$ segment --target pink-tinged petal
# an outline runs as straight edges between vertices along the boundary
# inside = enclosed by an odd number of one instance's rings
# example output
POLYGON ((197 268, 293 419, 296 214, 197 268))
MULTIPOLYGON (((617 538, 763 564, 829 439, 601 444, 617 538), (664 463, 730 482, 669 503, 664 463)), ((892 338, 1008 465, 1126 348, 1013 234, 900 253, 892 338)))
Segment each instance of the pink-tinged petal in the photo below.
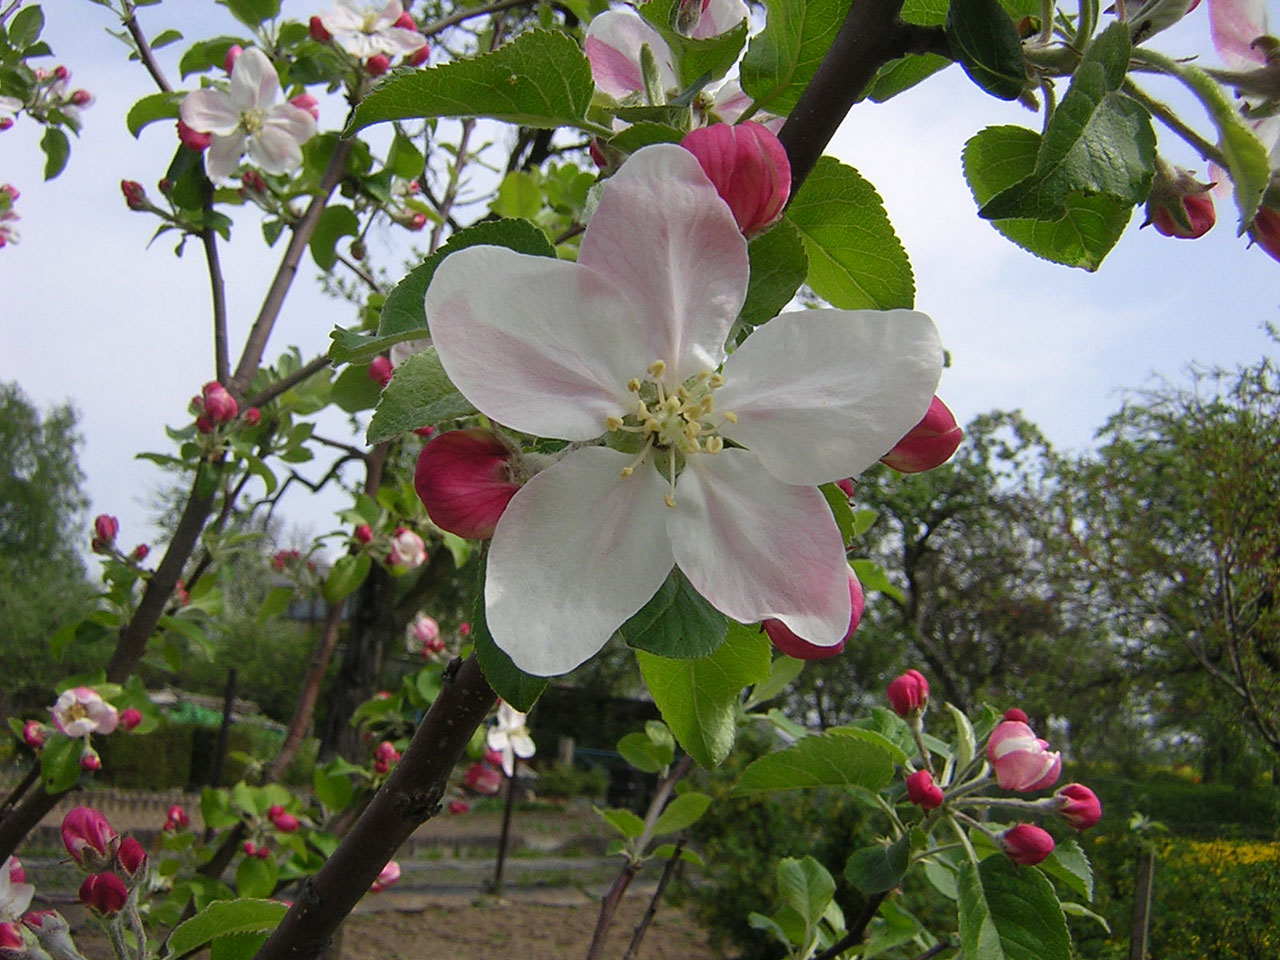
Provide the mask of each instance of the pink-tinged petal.
POLYGON ((626 298, 607 277, 581 265, 552 258, 523 255, 501 247, 475 246, 448 256, 437 270, 426 294, 426 313, 442 365, 457 388, 485 414, 510 427, 542 436, 573 440, 590 440, 605 433, 605 417, 631 412, 635 398, 625 390, 628 379, 644 376, 646 350, 638 321, 626 298))
POLYGON ((693 155, 676 145, 662 144, 638 150, 606 184, 598 207, 582 240, 579 262, 602 273, 623 289, 636 309, 648 344, 645 365, 661 358, 667 365, 666 382, 670 388, 705 370, 715 370, 723 359, 725 338, 744 301, 749 274, 747 246, 730 211, 693 155))
POLYGON ((361 5, 353 0, 336 0, 330 12, 320 18, 331 34, 338 31, 360 31, 363 27, 363 13, 361 5))
POLYGON ((643 90, 641 67, 641 48, 648 44, 658 70, 659 81, 665 90, 677 86, 672 51, 658 33, 632 10, 605 11, 593 19, 588 26, 584 49, 591 63, 593 76, 597 87, 607 94, 620 99, 643 90))
POLYGON ((485 585, 487 624, 495 641, 523 671, 544 677, 566 673, 596 653, 620 626, 653 596, 671 571, 673 560, 665 526, 664 482, 655 470, 644 466, 625 479, 619 476, 632 457, 603 447, 582 448, 532 478, 511 501, 498 524, 491 545, 485 585))
POLYGON ((315 124, 309 113, 285 103, 273 109, 266 119, 262 128, 248 143, 248 152, 252 161, 271 174, 283 174, 300 166, 302 161, 301 143, 305 142, 315 130, 315 124))
POLYGON ((757 329, 724 365, 725 386, 715 394, 716 411, 733 411, 739 422, 723 424, 720 433, 751 449, 777 478, 791 484, 816 484, 856 475, 882 457, 924 416, 932 400, 942 367, 942 348, 933 321, 923 313, 907 310, 875 311, 814 310, 784 315, 757 329))
POLYGON ((381 10, 375 20, 372 28, 372 32, 382 32, 392 27, 404 12, 401 0, 389 0, 381 10))
POLYGON ((730 30, 743 20, 749 18, 749 11, 743 0, 711 0, 703 4, 700 16, 690 32, 690 36, 695 39, 705 39, 717 36, 730 30))
POLYGON ((185 125, 198 132, 224 136, 232 135, 239 127, 241 122, 241 112, 236 109, 228 95, 221 91, 213 89, 205 89, 191 92, 184 98, 180 107, 180 118, 185 125))
POLYGON ((235 63, 230 80, 230 96, 233 104, 242 110, 253 109, 264 109, 275 103, 279 92, 279 82, 276 70, 266 55, 256 48, 249 48, 242 53, 235 63))
POLYGON ((244 152, 246 137, 242 131, 236 131, 229 135, 221 136, 215 135, 205 156, 207 176, 215 183, 228 179, 238 168, 240 159, 244 152))
POLYGON ((713 97, 711 110, 715 114, 715 118, 726 123, 734 124, 753 102, 753 98, 744 92, 736 78, 725 81, 717 90, 713 97))
POLYGON ((417 31, 392 26, 377 36, 381 43, 381 52, 391 56, 407 56, 427 45, 427 39, 417 31))
POLYGON ((822 494, 815 487, 786 485, 771 475, 751 452, 727 448, 717 455, 701 454, 690 457, 677 483, 676 506, 668 511, 667 525, 676 563, 699 593, 724 614, 745 624, 771 617, 782 621, 792 632, 819 647, 839 644, 849 629, 851 602, 843 542, 822 494))
POLYGON ((1270 33, 1265 0, 1209 0, 1209 15, 1212 41, 1219 55, 1227 66, 1235 70, 1246 70, 1266 62, 1265 49, 1251 47, 1254 40, 1270 33))

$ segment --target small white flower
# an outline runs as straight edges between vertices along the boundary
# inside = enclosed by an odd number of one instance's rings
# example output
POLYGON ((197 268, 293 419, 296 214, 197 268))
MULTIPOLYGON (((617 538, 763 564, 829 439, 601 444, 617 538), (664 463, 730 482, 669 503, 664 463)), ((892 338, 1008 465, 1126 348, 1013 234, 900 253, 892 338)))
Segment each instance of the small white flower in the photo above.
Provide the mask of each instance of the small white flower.
POLYGON ((115 730, 118 723, 118 713, 115 707, 108 703, 92 688, 80 686, 65 691, 59 696, 52 709, 52 719, 58 730, 69 737, 86 737, 93 733, 110 734, 115 730))
POLYGON ((11 243, 15 244, 19 242, 20 236, 14 224, 21 219, 20 215, 11 209, 0 213, 0 249, 11 243))
POLYGON ((0 922, 18 922, 30 906, 34 892, 34 885, 13 880, 10 872, 17 867, 17 859, 10 856, 0 867, 0 922))
POLYGON ((496 725, 490 728, 487 734, 487 743, 488 747, 502 754, 502 767, 506 776, 513 777, 515 768, 515 758, 527 759, 535 755, 536 747, 526 727, 526 715, 516 710, 503 701, 499 704, 496 725))
POLYGON ((362 61, 379 54, 391 57, 409 55, 427 45, 426 38, 416 30, 396 25, 404 12, 400 0, 388 0, 384 3, 355 0, 336 0, 333 10, 320 18, 325 28, 348 53, 362 61))
POLYGON ((212 136, 206 162, 207 175, 215 182, 224 181, 236 171, 241 157, 247 150, 250 159, 268 173, 281 174, 297 168, 302 162, 301 145, 316 133, 316 122, 311 113, 290 103, 276 103, 279 93, 279 78, 269 59, 255 47, 242 52, 233 68, 228 92, 211 88, 192 92, 185 97, 180 108, 180 119, 191 129, 212 136))
POLYGON ((388 562, 393 566, 403 566, 411 569, 419 566, 426 561, 427 555, 424 541, 417 533, 406 528, 401 527, 396 530, 391 540, 391 547, 388 557, 388 562))
POLYGON ((24 105, 23 101, 17 98, 8 96, 0 96, 0 121, 14 117, 22 109, 24 105))

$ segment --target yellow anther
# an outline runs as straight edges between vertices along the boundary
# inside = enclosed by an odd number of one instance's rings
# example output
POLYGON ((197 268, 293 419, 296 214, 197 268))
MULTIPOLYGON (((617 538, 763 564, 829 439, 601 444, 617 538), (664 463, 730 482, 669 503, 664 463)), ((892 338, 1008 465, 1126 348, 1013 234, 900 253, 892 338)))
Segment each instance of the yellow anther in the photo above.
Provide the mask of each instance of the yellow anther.
POLYGON ((702 398, 699 407, 698 416, 708 416, 714 412, 714 401, 712 396, 709 394, 702 398))
POLYGON ((638 378, 631 378, 627 384, 627 389, 631 392, 638 393, 641 385, 638 378))
POLYGON ((620 429, 623 425, 623 419, 615 415, 610 415, 605 418, 606 431, 615 431, 620 429))
POLYGON ((722 451, 724 447, 723 439, 720 436, 716 435, 709 438, 706 443, 706 448, 707 452, 713 455, 722 451))
POLYGON ((665 403, 663 405, 669 414, 676 414, 680 413, 683 406, 679 399, 673 396, 666 399, 665 403))
POLYGON ((645 403, 642 399, 638 399, 636 403, 636 418, 642 422, 648 419, 651 415, 645 403))
POLYGON ((620 472, 620 477, 624 478, 628 477, 633 474, 634 470, 632 466, 628 466, 623 468, 620 472))
POLYGON ((711 371, 705 371, 705 370, 698 373, 695 379, 699 382, 704 382, 708 380, 712 375, 711 371))
POLYGON ((738 422, 738 418, 736 414, 732 411, 724 411, 723 414, 724 417, 728 422, 736 424, 738 422))
POLYGON ((702 427, 700 423, 696 421, 690 421, 685 428, 685 434, 689 439, 693 439, 701 435, 702 431, 702 427))
POLYGON ((724 377, 720 373, 715 373, 710 376, 709 381, 711 388, 718 388, 724 385, 725 381, 724 377))
POLYGON ((669 494, 664 497, 665 504, 669 508, 674 508, 676 504, 675 498, 669 494))
POLYGON ((676 392, 676 396, 685 401, 689 400, 690 395, 688 391, 684 386, 680 386, 676 392))
POLYGON ((660 432, 661 427, 658 421, 650 417, 644 421, 643 427, 647 432, 654 433, 660 432))
POLYGON ((655 360, 647 369, 648 374, 655 379, 662 377, 665 373, 666 365, 663 360, 655 360))

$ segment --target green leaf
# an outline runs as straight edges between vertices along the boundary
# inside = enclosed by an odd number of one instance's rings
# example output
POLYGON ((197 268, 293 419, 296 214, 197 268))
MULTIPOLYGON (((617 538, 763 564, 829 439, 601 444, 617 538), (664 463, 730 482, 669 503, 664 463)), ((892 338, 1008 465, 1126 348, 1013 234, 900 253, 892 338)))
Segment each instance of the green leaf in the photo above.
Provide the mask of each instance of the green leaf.
POLYGON ((1049 857, 1039 865, 1044 872, 1062 881, 1066 886, 1086 899, 1092 902, 1094 889, 1093 870, 1087 857, 1076 838, 1069 838, 1058 843, 1049 857))
POLYGON ((273 19, 279 15, 280 9, 279 0, 217 0, 218 3, 228 8, 236 18, 249 27, 253 28, 269 19, 273 19))
POLYGON ((833 878, 824 866, 811 856, 806 856, 802 859, 784 858, 777 865, 776 876, 779 896, 784 904, 794 910, 810 932, 817 926, 834 895, 836 886, 833 878))
POLYGON ((742 689, 767 677, 770 667, 770 645, 766 637, 751 628, 732 623, 725 642, 710 656, 694 660, 669 659, 637 650, 637 658, 647 686, 665 721, 683 749, 705 768, 719 764, 728 754, 734 742, 736 710, 742 689))
POLYGON ((267 933, 239 933, 228 935, 214 941, 210 947, 210 960, 252 960, 267 938, 267 933))
POLYGON ((547 679, 526 674, 515 665, 507 654, 496 645, 487 627, 483 591, 485 563, 481 563, 480 582, 481 586, 473 608, 471 623, 476 656, 484 676, 496 694, 517 710, 526 713, 531 709, 547 685, 547 679))
POLYGON ((595 808, 596 812, 611 826, 621 834, 627 841, 637 838, 644 832, 644 821, 634 813, 628 810, 612 808, 605 809, 595 808))
POLYGON ((1076 71, 1071 85, 1051 120, 1042 141, 1034 172, 1001 192, 982 205, 979 215, 987 219, 1030 218, 1040 220, 1059 220, 1066 214, 1068 198, 1075 192, 1088 196, 1104 195, 1132 205, 1147 199, 1154 170, 1155 136, 1146 110, 1118 92, 1126 77, 1131 46, 1127 24, 1115 23, 1093 41, 1076 71))
POLYGON ((911 265, 874 188, 853 169, 830 157, 822 157, 791 203, 786 217, 800 232, 809 261, 808 282, 817 294, 839 309, 911 307, 915 295, 911 265))
POLYGON ((175 29, 167 29, 158 34, 150 40, 150 45, 153 50, 158 49, 183 39, 183 34, 179 31, 175 29))
POLYGON ((13 18, 8 28, 8 40, 13 49, 17 51, 23 51, 38 39, 45 25, 45 17, 39 5, 32 5, 20 9, 13 18))
POLYGON ((785 690, 803 670, 806 661, 779 654, 772 661, 769 675, 765 680, 754 687, 743 707, 749 710, 759 704, 767 702, 785 690))
POLYGON ((945 32, 953 54, 976 85, 998 99, 1013 100, 1019 96, 1027 82, 1026 65, 1017 28, 998 0, 951 0, 945 22, 945 32))
POLYGON ((638 7, 638 12, 664 39, 675 55, 681 87, 686 88, 696 83, 714 81, 724 76, 737 60, 747 39, 748 23, 746 18, 720 35, 704 39, 691 39, 675 27, 680 5, 679 0, 649 0, 638 7))
POLYGON ((786 116, 795 106, 800 95, 809 83, 834 39, 849 9, 849 0, 765 0, 766 27, 751 40, 740 67, 740 81, 744 91, 753 98, 757 107, 773 114, 786 116))
POLYGON ((171 92, 167 93, 162 92, 145 96, 133 105, 128 112, 126 119, 127 128, 136 139, 144 127, 153 122, 164 119, 177 119, 180 104, 185 94, 171 92))
POLYGON ((677 833, 692 825, 702 817, 710 805, 711 796, 696 792, 688 792, 678 796, 668 804, 655 822, 652 833, 656 835, 677 833))
POLYGON ((338 239, 343 236, 358 236, 360 231, 359 220, 352 209, 338 204, 326 208, 323 212, 309 242, 309 248, 314 261, 324 271, 331 270, 337 260, 336 246, 338 239))
POLYGON ((778 315, 788 304, 804 281, 809 269, 809 265, 803 242, 794 224, 784 218, 767 232, 756 237, 749 242, 750 276, 746 299, 739 316, 745 324, 759 325, 778 315))
POLYGON ((506 174, 499 185, 497 193, 491 204, 491 209, 501 217, 531 220, 541 211, 543 203, 542 193, 537 175, 529 171, 517 170, 506 174))
POLYGON ((630 154, 644 146, 659 143, 679 143, 685 132, 675 127, 650 121, 643 121, 631 125, 618 133, 608 141, 609 146, 625 154, 630 154))
POLYGON ((184 53, 179 63, 180 74, 184 79, 191 74, 206 71, 214 67, 219 67, 224 63, 227 51, 234 45, 249 46, 253 44, 250 39, 227 36, 222 36, 196 43, 184 53))
POLYGON ((893 759, 887 751, 878 745, 854 736, 828 733, 807 737, 788 747, 756 759, 744 770, 733 790, 734 796, 747 796, 766 792, 817 787, 860 787, 874 791, 881 789, 891 781, 893 774, 893 759))
POLYGON ((618 741, 616 748, 628 764, 645 773, 658 773, 670 765, 674 757, 674 751, 670 748, 664 749, 643 733, 633 732, 624 736, 618 741))
POLYGON ((918 84, 929 77, 951 65, 952 61, 935 54, 911 55, 892 61, 881 68, 872 82, 866 95, 873 102, 882 103, 918 84))
POLYGON ((667 579, 651 599, 618 630, 624 640, 631 647, 672 659, 695 659, 709 655, 723 643, 727 632, 727 620, 697 592, 678 568, 673 568, 667 579))
POLYGON ((356 555, 346 555, 338 558, 325 579, 322 589, 326 602, 332 605, 340 602, 357 590, 364 581, 370 570, 372 562, 367 552, 356 555))
POLYGON ((74 786, 79 777, 80 771, 79 761, 83 748, 82 740, 54 734, 48 740, 41 753, 41 780, 46 793, 53 794, 62 793, 74 786))
POLYGON ((367 439, 370 444, 376 444, 402 433, 441 421, 469 415, 475 412, 475 407, 457 391, 445 373, 434 347, 429 347, 410 357, 395 370, 392 380, 386 386, 367 432, 367 439))
MULTIPOLYGON (((1013 242, 1039 257, 1069 266, 1095 271, 1118 241, 1131 217, 1132 205, 1112 197, 1100 196, 1089 197, 1077 192, 1067 196, 1063 216, 1055 221, 1024 218, 993 220, 991 226, 1013 242)), ((1039 133, 1016 126, 987 127, 969 140, 963 151, 964 172, 979 207, 1006 188, 1032 175, 1041 142, 1039 133)))
MULTIPOLYGON (((666 843, 658 846, 651 853, 652 858, 658 860, 669 860, 675 853, 676 845, 672 843, 666 843)), ((701 868, 705 867, 705 862, 701 856, 694 851, 685 848, 680 851, 680 859, 693 864, 701 868)))
POLYGON ((169 938, 167 956, 174 957, 189 953, 213 941, 229 935, 272 931, 287 912, 288 906, 280 901, 251 899, 215 901, 175 928, 169 938))
POLYGON ((424 171, 425 160, 422 154, 417 148, 412 140, 397 130, 388 153, 386 165, 395 175, 407 180, 421 176, 424 171))
POLYGON ((265 860, 254 857, 246 856, 239 864, 236 871, 236 889, 240 895, 255 899, 268 897, 273 893, 278 875, 278 869, 273 860, 265 860))
POLYGON ((345 810, 354 798, 355 788, 349 776, 333 772, 326 767, 316 767, 313 772, 313 786, 315 794, 330 814, 345 810))
POLYGON ((336 406, 349 413, 375 408, 382 394, 382 385, 369 377, 367 365, 350 366, 341 372, 334 380, 329 397, 336 406))
POLYGON ((882 566, 873 561, 865 559, 854 559, 850 564, 864 590, 868 592, 881 592, 901 603, 905 603, 905 597, 901 590, 889 580, 887 573, 882 566))
POLYGON ((908 831, 891 844, 882 844, 854 851, 846 866, 844 877, 861 892, 867 895, 886 892, 899 885, 909 866, 912 849, 912 835, 908 831))
POLYGON ((202 820, 209 829, 223 829, 239 822, 240 818, 239 814, 232 809, 229 796, 226 791, 206 786, 202 792, 200 803, 202 820))
POLYGON ((1078 903, 1067 901, 1061 901, 1060 906, 1064 915, 1090 919, 1095 921, 1110 935, 1111 929, 1106 918, 1078 903))
POLYGON ((360 103, 344 135, 349 135, 374 123, 402 119, 438 117, 485 117, 529 127, 548 128, 577 124, 585 118, 594 90, 589 62, 573 39, 564 33, 536 30, 522 34, 493 53, 396 75, 379 85, 360 103))
POLYGON ((271 619, 278 616, 286 610, 293 595, 293 588, 288 586, 277 586, 269 590, 260 607, 257 616, 257 622, 261 626, 271 619))
POLYGON ((908 753, 886 735, 876 730, 851 725, 830 728, 827 732, 834 735, 851 737, 862 740, 875 746, 886 752, 894 764, 905 765, 909 757, 908 753))
POLYGON ((957 771, 962 771, 976 755, 976 741, 972 725, 965 714, 951 703, 947 702, 945 706, 957 728, 957 734, 955 744, 955 767, 957 771))
POLYGON ((820 486, 819 488, 827 502, 845 545, 850 545, 854 539, 856 534, 855 525, 855 516, 848 496, 836 483, 832 482, 820 486))
POLYGON ((541 230, 526 220, 501 219, 482 222, 453 235, 439 250, 414 269, 390 292, 382 309, 377 339, 358 346, 358 354, 339 354, 336 339, 329 355, 336 360, 365 360, 383 351, 392 344, 403 340, 427 336, 429 332, 425 309, 425 294, 436 269, 446 256, 458 250, 477 245, 495 245, 531 255, 555 257, 555 249, 541 230))
POLYGON ((1070 940, 1061 908, 1047 878, 1036 868, 1020 868, 1003 856, 990 856, 978 866, 967 860, 961 864, 959 882, 959 931, 966 960, 1071 960, 1070 940))
POLYGON ((68 137, 60 128, 50 126, 46 130, 40 142, 41 147, 47 157, 43 174, 46 181, 56 178, 65 168, 69 158, 70 144, 68 137))

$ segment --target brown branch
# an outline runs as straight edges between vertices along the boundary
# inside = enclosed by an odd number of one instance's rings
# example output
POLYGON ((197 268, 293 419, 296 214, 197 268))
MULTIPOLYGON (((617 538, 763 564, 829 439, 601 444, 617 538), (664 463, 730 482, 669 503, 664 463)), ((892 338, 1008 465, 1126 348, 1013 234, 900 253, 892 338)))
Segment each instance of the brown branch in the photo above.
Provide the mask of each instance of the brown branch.
POLYGON ((280 778, 293 760, 310 725, 323 680, 338 640, 344 604, 340 602, 328 606, 323 628, 302 686, 301 693, 284 742, 267 775, 268 780, 274 782, 280 778))
POLYGON ((446 782, 472 735, 497 700, 473 655, 464 662, 455 661, 444 673, 442 688, 393 772, 339 846, 316 875, 303 883, 297 900, 258 953, 255 960, 309 960, 320 956, 336 930, 396 851, 421 823, 438 812, 446 782))
POLYGON ((322 355, 314 358, 292 373, 271 384, 256 395, 246 400, 246 406, 257 407, 264 405, 330 365, 330 361, 327 355, 322 355))
POLYGON ((122 20, 123 24, 135 43, 139 58, 156 84, 162 92, 171 92, 171 88, 166 79, 137 21, 134 5, 130 0, 121 0, 123 15, 122 20))
POLYGON ((866 930, 887 895, 887 891, 873 895, 869 898, 862 912, 852 926, 848 928, 846 935, 830 947, 814 956, 812 960, 833 960, 851 947, 861 943, 865 936, 866 930))
POLYGON ((672 854, 668 859, 646 911, 636 928, 623 960, 635 960, 641 943, 656 913, 663 894, 680 861, 686 841, 686 832, 681 832, 672 854))
POLYGON ((430 37, 454 25, 476 17, 503 11, 517 6, 531 5, 531 0, 499 0, 499 2, 484 6, 461 10, 425 26, 421 31, 423 35, 430 37))
POLYGON ((37 761, 20 782, 8 795, 0 808, 0 821, 11 813, 15 805, 32 786, 36 783, 40 776, 41 764, 37 761))
MULTIPOLYGON (((225 285, 221 269, 217 246, 217 235, 212 227, 206 226, 200 232, 210 280, 214 327, 215 367, 215 380, 226 386, 230 373, 225 285)), ((212 210, 211 201, 206 204, 206 214, 212 210)))

